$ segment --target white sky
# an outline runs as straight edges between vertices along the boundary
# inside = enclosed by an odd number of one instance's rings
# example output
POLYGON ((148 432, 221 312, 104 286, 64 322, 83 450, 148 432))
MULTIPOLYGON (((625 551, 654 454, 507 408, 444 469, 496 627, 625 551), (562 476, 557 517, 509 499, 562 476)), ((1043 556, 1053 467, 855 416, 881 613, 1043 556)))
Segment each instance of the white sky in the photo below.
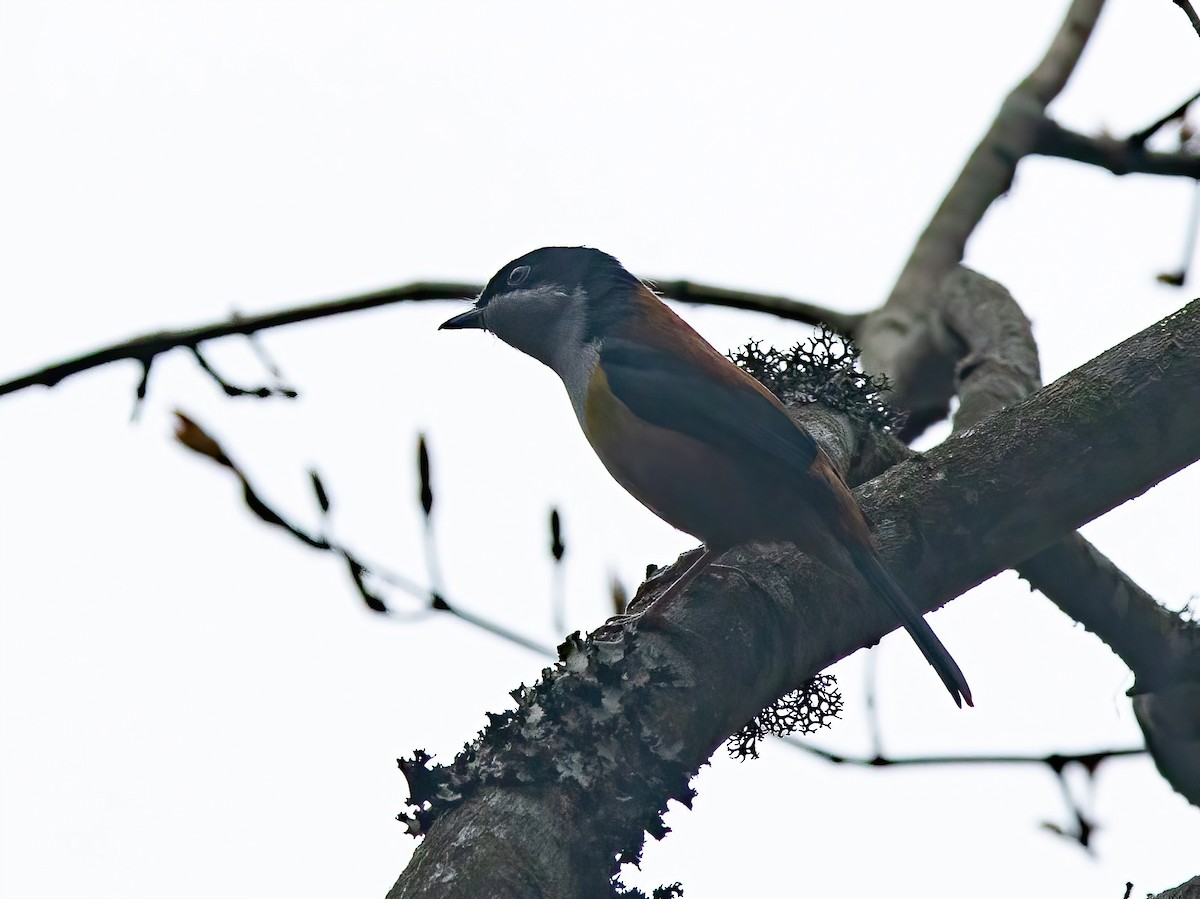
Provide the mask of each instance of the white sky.
MULTIPOLYGON (((542 244, 585 243, 616 253, 635 273, 775 291, 860 310, 879 302, 935 204, 1010 86, 1040 57, 1065 3, 558 3, 68 2, 7 0, 0 9, 0 225, 2 229, 0 379, 125 336, 425 278, 482 281, 508 259, 542 244)), ((182 407, 217 434, 279 507, 316 525, 305 469, 319 467, 333 496, 335 533, 367 556, 424 581, 413 455, 417 431, 429 433, 437 490, 437 525, 451 599, 551 643, 546 516, 551 503, 564 509, 570 628, 593 628, 604 618, 609 574, 633 588, 646 562, 666 563, 692 544, 627 498, 590 455, 554 376, 487 336, 434 331, 454 305, 402 306, 268 333, 264 341, 303 396, 298 402, 227 400, 182 352, 159 360, 140 423, 128 422, 138 367, 128 363, 0 400, 0 886, 4 898, 382 896, 414 847, 393 819, 408 792, 393 759, 423 746, 445 760, 546 661, 448 619, 388 622, 364 611, 339 565, 250 519, 226 473, 172 443, 170 410, 182 407)), ((1105 764, 1089 800, 1100 826, 1093 858, 1039 827, 1069 822, 1055 781, 1040 767, 877 771, 831 769, 779 744, 753 765, 718 760, 699 776, 696 810, 671 812, 672 836, 648 849, 640 886, 683 880, 689 899, 739 894, 1053 896, 1158 891, 1195 875, 1200 818, 1141 758, 1105 764)), ((1125 669, 1108 650, 1009 573, 932 617, 970 679, 979 707, 959 713, 903 636, 885 640, 878 663, 883 734, 888 753, 1039 753, 1137 745, 1125 669)), ((1193 187, 1183 182, 1108 175, 1062 162, 1030 160, 970 244, 968 262, 1009 286, 1033 320, 1048 381, 1182 305, 1191 294, 1154 285, 1153 274, 1178 266, 1193 187)), ((1115 0, 1056 113, 1081 131, 1138 129, 1196 90, 1197 39, 1170 0, 1115 0)), ((1193 468, 1086 528, 1087 535, 1167 606, 1180 609, 1200 585, 1200 474, 1193 468)), ((761 316, 681 309, 721 349, 755 336, 790 344, 805 331, 761 316)), ((822 744, 865 753, 863 653, 836 666, 850 709, 822 744)), ((230 379, 256 383, 262 373, 244 342, 227 341, 208 352, 230 379)))

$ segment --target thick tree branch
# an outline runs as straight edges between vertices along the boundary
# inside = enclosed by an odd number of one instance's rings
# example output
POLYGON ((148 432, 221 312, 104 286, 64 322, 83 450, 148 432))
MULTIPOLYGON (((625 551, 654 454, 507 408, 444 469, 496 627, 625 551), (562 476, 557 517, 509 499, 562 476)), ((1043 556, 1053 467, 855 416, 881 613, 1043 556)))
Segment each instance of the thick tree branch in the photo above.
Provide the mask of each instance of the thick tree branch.
MULTIPOLYGON (((1135 706, 1157 709, 1157 714, 1139 716, 1150 750, 1166 779, 1193 803, 1200 804, 1200 753, 1188 752, 1200 737, 1200 703, 1195 715, 1187 715, 1187 705, 1167 698, 1184 685, 1200 679, 1200 632, 1166 610, 1092 546, 1076 535, 1018 565, 1016 570, 1071 617, 1101 637, 1129 665, 1137 681, 1135 706), (1166 709, 1181 713, 1169 720, 1166 709)), ((1039 382, 1036 348, 1027 322, 1011 296, 998 285, 959 266, 934 297, 936 312, 923 320, 930 334, 946 333, 938 342, 940 357, 929 344, 905 345, 917 355, 890 361, 902 373, 918 370, 918 376, 897 379, 909 384, 909 393, 901 398, 926 413, 956 392, 961 402, 953 423, 956 434, 1035 390, 1039 382), (953 382, 945 375, 953 364, 953 382)), ((916 431, 926 423, 918 418, 916 431)))
POLYGON ((1094 632, 1117 653, 1134 674, 1133 707, 1151 753, 1161 774, 1177 791, 1195 805, 1200 806, 1200 626, 1166 610, 1081 536, 1075 535, 1048 548, 1017 566, 1017 571, 1069 616, 1094 632))
POLYGON ((1103 0, 1074 0, 1048 51, 1032 72, 1010 93, 985 136, 969 158, 959 176, 917 242, 896 283, 885 308, 915 303, 922 306, 956 264, 962 260, 966 242, 993 201, 1008 191, 1020 159, 1031 152, 1047 105, 1061 92, 1075 68, 1103 7, 1103 0))
MULTIPOLYGON (((637 849, 644 829, 656 830, 657 814, 671 796, 688 802, 687 780, 723 739, 771 700, 857 648, 873 644, 896 623, 855 589, 786 548, 745 547, 725 556, 726 567, 701 577, 658 623, 609 625, 587 642, 566 645, 564 663, 531 691, 519 692, 519 710, 501 719, 449 769, 407 765, 415 798, 431 802, 417 818, 431 829, 390 896, 602 896, 616 851, 637 849)), ((1200 457, 1200 305, 1199 300, 1009 409, 1005 409, 924 455, 903 463, 856 491, 887 559, 921 609, 931 609, 1063 538, 1080 526, 1200 457)))
POLYGON ((1174 680, 1189 657, 1200 650, 1200 628, 1189 627, 1175 614, 1169 612, 1081 536, 1073 535, 1021 563, 1017 571, 1035 588, 1047 595, 1070 617, 1094 633, 1110 647, 1134 673, 1139 691, 1153 690, 1174 680))
MULTIPOLYGON (((1089 138, 1066 130, 1046 116, 1046 107, 1064 87, 1079 58, 1103 5, 1097 2, 1075 2, 1040 65, 1012 91, 917 244, 886 305, 865 318, 856 332, 867 370, 886 372, 893 380, 897 405, 910 413, 903 435, 910 438, 945 416, 955 395, 961 400, 954 424, 956 432, 1021 399, 1039 385, 1036 346, 1024 314, 1003 288, 958 266, 967 240, 991 203, 1009 188, 1019 160, 1032 153, 1063 156, 1115 171, 1200 176, 1200 158, 1184 153, 1146 152, 1144 142, 1166 123, 1185 115, 1194 97, 1131 139, 1089 138)), ((1107 641, 1132 668, 1138 683, 1135 705, 1138 717, 1158 766, 1171 785, 1200 805, 1200 711, 1191 712, 1186 698, 1200 677, 1200 654, 1195 653, 1196 630, 1166 611, 1094 548, 1076 536, 1039 554, 1016 568, 1063 610, 1107 641)))
MULTIPOLYGON (((1200 875, 1191 879, 1185 883, 1156 895, 1151 899, 1200 899, 1200 875)), ((1126 894, 1128 896, 1132 890, 1128 890, 1126 894)))
POLYGON ((974 420, 988 408, 986 392, 998 386, 1013 401, 1035 386, 1026 375, 1037 367, 1032 335, 1018 306, 1004 293, 963 282, 957 270, 969 238, 993 202, 1010 188, 1019 161, 1030 154, 1056 155, 1103 167, 1118 174, 1131 171, 1197 177, 1200 173, 1200 157, 1187 153, 1146 152, 1144 141, 1164 124, 1185 114, 1194 97, 1151 126, 1123 142, 1107 137, 1090 138, 1064 129, 1047 116, 1046 107, 1062 91, 1078 62, 1103 7, 1103 0, 1075 0, 1042 60, 1008 95, 997 115, 915 245, 885 305, 861 319, 853 334, 863 353, 863 365, 870 371, 887 373, 894 383, 896 404, 910 415, 903 437, 911 438, 948 413, 950 401, 957 393, 962 404, 979 407, 959 412, 974 420), (972 356, 1014 366, 1008 385, 989 377, 980 380, 984 395, 969 398, 962 374, 976 369, 972 356), (990 327, 996 314, 1005 319, 990 327))
POLYGON ((1019 401, 1040 386, 1040 369, 1037 349, 1028 320, 1009 292, 1001 285, 965 267, 956 265, 942 281, 940 288, 919 302, 908 302, 900 306, 886 306, 868 316, 855 336, 862 353, 864 369, 886 373, 892 383, 892 402, 908 415, 899 436, 909 440, 946 416, 956 394, 961 404, 954 423, 959 428, 974 423, 998 408, 1019 401))
POLYGON ((885 304, 864 318, 853 334, 863 353, 863 366, 870 372, 885 372, 893 380, 897 405, 910 415, 902 437, 911 438, 947 414, 964 361, 981 353, 1003 366, 1005 353, 1011 353, 1017 380, 1003 388, 1013 400, 1031 390, 1029 362, 1036 380, 1036 347, 1021 310, 1002 287, 976 284, 959 269, 967 241, 992 203, 1010 188, 1019 160, 1035 150, 1048 104, 1058 95, 1073 72, 1102 9, 1104 0, 1075 0, 1041 62, 1012 90, 917 242, 885 304), (1006 324, 996 330, 963 328, 961 320, 987 324, 992 315, 1001 315, 1006 324), (991 333, 1008 335, 1002 343, 992 338, 991 333))
MULTIPOLYGON (((1166 609, 1077 533, 1020 564, 1016 570, 1070 617, 1098 635, 1121 657, 1135 675, 1134 708, 1155 762, 1166 780, 1193 803, 1200 804, 1200 628, 1166 609)), ((880 473, 911 451, 890 437, 854 427, 854 422, 816 407, 803 410, 802 423, 821 440, 855 485, 880 473)), ((981 363, 959 380, 979 382, 969 391, 960 386, 961 406, 955 417, 955 433, 1021 398, 1020 393, 1036 386, 1036 359, 1022 352, 1033 345, 1020 336, 1024 317, 1009 322, 1016 326, 1015 359, 1025 365, 1008 364, 1003 353, 995 363, 981 363)), ((980 347, 1005 343, 1005 316, 987 314, 988 301, 979 305, 981 314, 958 319, 958 331, 971 336, 963 343, 980 347)), ((999 286, 967 278, 960 286, 986 291, 999 286)), ((989 355, 981 350, 966 357, 989 355)))
MULTIPOLYGON (((404 302, 437 301, 472 298, 481 291, 480 285, 454 282, 416 282, 379 291, 289 308, 252 316, 234 315, 228 320, 185 329, 153 332, 91 351, 0 383, 0 396, 33 386, 53 387, 65 378, 117 361, 134 360, 141 362, 146 375, 158 355, 180 347, 196 352, 201 343, 235 335, 251 335, 272 328, 404 302)), ((813 324, 826 324, 842 333, 850 334, 863 316, 824 308, 811 303, 780 296, 733 290, 685 281, 671 281, 658 284, 658 288, 669 298, 697 305, 711 305, 767 313, 784 319, 813 324)), ((224 391, 231 394, 270 395, 270 390, 231 390, 229 385, 210 371, 224 391)), ((145 396, 144 377, 138 396, 145 396)))

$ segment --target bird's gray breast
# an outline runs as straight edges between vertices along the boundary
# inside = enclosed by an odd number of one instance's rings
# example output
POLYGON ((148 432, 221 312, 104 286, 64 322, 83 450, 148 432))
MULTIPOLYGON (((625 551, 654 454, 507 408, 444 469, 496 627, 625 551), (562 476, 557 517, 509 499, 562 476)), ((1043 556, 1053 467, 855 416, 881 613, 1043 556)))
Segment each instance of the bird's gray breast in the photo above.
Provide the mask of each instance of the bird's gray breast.
POLYGON ((594 368, 599 363, 599 340, 586 344, 577 344, 573 352, 564 352, 552 366, 563 382, 580 425, 586 433, 586 403, 594 368))

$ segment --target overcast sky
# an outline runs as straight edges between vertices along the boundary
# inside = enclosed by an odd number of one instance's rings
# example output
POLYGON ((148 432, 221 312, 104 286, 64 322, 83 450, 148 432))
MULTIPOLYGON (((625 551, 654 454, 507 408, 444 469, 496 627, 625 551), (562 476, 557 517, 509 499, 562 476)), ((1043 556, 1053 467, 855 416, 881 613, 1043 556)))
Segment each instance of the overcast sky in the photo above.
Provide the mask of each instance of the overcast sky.
MULTIPOLYGON (((0 225, 3 241, 0 379, 127 336, 429 278, 482 282, 509 259, 543 244, 590 244, 615 254, 636 274, 776 292, 855 310, 880 303, 927 218, 1007 91, 1043 53, 1065 3, 641 3, 163 2, 7 0, 0 9, 0 225)), ((548 660, 442 616, 385 620, 364 610, 340 565, 250 518, 228 473, 171 440, 172 410, 182 408, 211 430, 283 511, 316 529, 307 469, 319 468, 333 498, 332 532, 366 557, 428 584, 416 496, 415 435, 426 432, 433 455, 439 554, 452 601, 552 645, 547 517, 551 504, 564 512, 568 629, 592 629, 605 618, 611 577, 633 590, 648 561, 664 565, 695 544, 631 501, 592 457, 554 375, 484 334, 435 331, 454 304, 409 304, 270 332, 262 339, 300 399, 228 399, 183 351, 158 360, 139 421, 129 421, 139 369, 128 362, 0 399, 0 896, 23 899, 382 896, 415 846, 393 819, 408 792, 393 760, 421 746, 445 761, 548 660)), ((717 759, 698 776, 695 810, 670 812, 671 833, 626 880, 646 887, 682 879, 690 899, 744 894, 1050 896, 1157 892, 1195 875, 1200 813, 1172 792, 1145 757, 1106 763, 1094 783, 1070 781, 1100 826, 1091 856, 1041 826, 1070 824, 1058 785, 1044 767, 844 771, 774 743, 755 764, 717 759)), ((1128 703, 1129 671, 1104 647, 1009 572, 931 616, 969 678, 978 707, 959 712, 903 634, 875 650, 883 749, 890 754, 1070 752, 1141 745, 1128 703)), ((1154 274, 1179 267, 1194 188, 1186 182, 1115 176, 1059 161, 1030 160, 971 241, 966 261, 1010 288, 1033 322, 1048 382, 1183 305, 1195 292, 1156 285, 1154 274)), ((1196 90, 1198 40, 1170 0, 1114 0, 1055 115, 1077 130, 1126 134, 1157 118, 1196 90)), ((1179 610, 1200 590, 1200 475, 1193 467, 1085 528, 1085 534, 1165 605, 1179 610)), ((760 315, 681 307, 680 312, 722 350, 756 337, 789 345, 807 331, 760 315)), ((835 666, 847 703, 845 720, 813 742, 868 755, 865 652, 835 666)), ((205 349, 228 379, 254 385, 266 377, 247 343, 232 339, 205 349)))

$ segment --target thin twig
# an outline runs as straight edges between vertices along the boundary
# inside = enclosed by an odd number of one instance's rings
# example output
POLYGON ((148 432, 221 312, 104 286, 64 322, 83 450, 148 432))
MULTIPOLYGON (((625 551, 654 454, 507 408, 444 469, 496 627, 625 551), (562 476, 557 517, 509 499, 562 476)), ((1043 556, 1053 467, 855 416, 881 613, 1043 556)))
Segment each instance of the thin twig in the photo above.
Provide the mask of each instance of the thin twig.
MULTIPOLYGON (((0 396, 36 385, 52 387, 69 376, 117 361, 137 358, 146 370, 156 356, 178 347, 196 348, 204 342, 234 335, 251 335, 267 329, 403 302, 438 301, 473 298, 480 292, 480 285, 454 282, 417 282, 375 292, 284 309, 258 315, 236 315, 227 320, 187 329, 154 332, 97 349, 25 374, 0 384, 0 396)), ((766 313, 785 319, 811 324, 826 323, 843 333, 850 333, 861 317, 785 297, 719 288, 686 281, 673 281, 661 283, 660 288, 668 298, 698 305, 711 305, 766 313)))
POLYGON ((145 361, 177 347, 191 347, 207 341, 234 335, 249 335, 262 330, 385 305, 402 301, 443 300, 476 295, 479 287, 467 284, 418 282, 380 291, 290 308, 253 316, 236 315, 227 320, 187 329, 154 332, 104 347, 21 376, 0 385, 0 395, 37 385, 52 387, 69 376, 113 362, 131 358, 145 361))
POLYGON ((1025 755, 977 755, 916 756, 891 758, 879 755, 869 757, 846 755, 816 746, 793 737, 785 737, 782 741, 793 747, 833 763, 865 767, 894 767, 963 764, 1042 764, 1061 767, 1069 762, 1094 765, 1107 758, 1143 755, 1148 751, 1144 748, 1130 748, 1103 750, 1075 754, 1025 755))
POLYGON ((260 398, 271 396, 281 396, 291 399, 297 398, 298 394, 294 389, 279 385, 272 387, 243 388, 233 384, 221 376, 212 366, 197 345, 192 345, 188 347, 202 370, 214 380, 227 396, 233 397, 242 396, 252 396, 260 398))
POLYGON ((1198 91, 1172 111, 1154 122, 1150 125, 1130 135, 1126 142, 1138 145, 1144 145, 1151 137, 1168 124, 1176 120, 1184 118, 1192 104, 1200 99, 1200 91, 1198 91))
MULTIPOLYGON (((367 576, 373 576, 423 601, 426 605, 422 613, 429 611, 447 612, 471 625, 542 655, 554 655, 553 649, 493 622, 453 606, 437 591, 422 587, 413 580, 363 560, 346 548, 322 534, 314 536, 286 518, 263 500, 242 469, 233 461, 216 440, 193 420, 180 412, 176 412, 177 420, 176 438, 186 447, 230 470, 239 481, 247 507, 261 520, 280 528, 311 549, 333 553, 347 564, 352 579, 364 603, 375 613, 400 618, 408 617, 390 608, 370 590, 366 583, 367 576)), ((328 500, 325 488, 319 477, 314 475, 313 482, 324 515, 328 512, 328 500)))
POLYGON ((683 280, 651 282, 655 288, 669 299, 696 305, 708 305, 770 314, 784 319, 811 325, 825 324, 841 334, 850 335, 863 317, 864 313, 847 313, 831 309, 808 302, 777 295, 762 294, 716 287, 683 280))
POLYGON ((1187 0, 1172 0, 1185 14, 1188 18, 1198 36, 1200 36, 1200 19, 1191 3, 1187 0))

